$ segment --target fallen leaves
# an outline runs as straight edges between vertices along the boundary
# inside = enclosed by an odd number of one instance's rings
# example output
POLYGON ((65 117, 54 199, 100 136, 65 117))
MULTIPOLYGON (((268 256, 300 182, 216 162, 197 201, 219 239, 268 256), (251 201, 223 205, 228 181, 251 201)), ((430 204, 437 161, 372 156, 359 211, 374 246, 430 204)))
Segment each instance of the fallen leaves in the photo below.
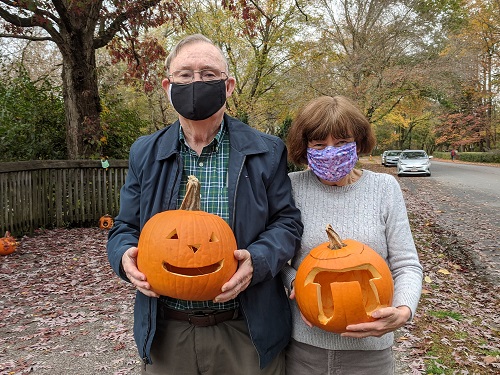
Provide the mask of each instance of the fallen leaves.
POLYGON ((108 263, 105 245, 107 233, 95 228, 42 230, 32 237, 24 237, 15 253, 1 259, 0 268, 0 314, 3 318, 0 322, 0 374, 14 375, 27 373, 84 375, 102 373, 128 374, 138 374, 139 358, 132 335, 133 304, 135 292, 130 285, 120 280, 112 271, 108 263))
POLYGON ((445 275, 450 275, 450 272, 448 270, 441 268, 443 269, 439 269, 437 272, 441 273, 445 275))
MULTIPOLYGON (((402 186, 414 238, 424 270, 424 280, 421 300, 414 320, 399 331, 394 350, 399 362, 398 375, 423 374, 458 374, 481 375, 500 373, 500 287, 493 277, 495 270, 498 276, 498 263, 494 263, 494 257, 488 258, 483 256, 488 250, 498 248, 498 229, 494 230, 495 221, 483 214, 480 209, 474 210, 467 207, 473 200, 456 201, 450 193, 432 179, 413 177, 398 180, 402 186), (437 207, 436 202, 447 204, 449 208, 437 207)), ((394 171, 372 165, 363 166, 377 172, 390 173, 394 171)))

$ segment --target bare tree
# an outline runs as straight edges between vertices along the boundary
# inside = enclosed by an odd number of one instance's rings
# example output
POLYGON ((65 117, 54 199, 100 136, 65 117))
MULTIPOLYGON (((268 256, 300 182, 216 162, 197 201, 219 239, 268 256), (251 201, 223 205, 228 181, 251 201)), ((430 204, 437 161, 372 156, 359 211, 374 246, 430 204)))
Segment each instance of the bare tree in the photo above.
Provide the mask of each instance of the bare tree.
POLYGON ((364 108, 367 117, 376 122, 396 107, 402 98, 412 92, 418 79, 416 71, 425 59, 426 22, 419 19, 412 3, 404 0, 321 0, 316 3, 317 10, 321 15, 319 27, 321 31, 318 47, 311 68, 309 82, 316 87, 317 91, 324 94, 339 93, 350 96, 364 108))

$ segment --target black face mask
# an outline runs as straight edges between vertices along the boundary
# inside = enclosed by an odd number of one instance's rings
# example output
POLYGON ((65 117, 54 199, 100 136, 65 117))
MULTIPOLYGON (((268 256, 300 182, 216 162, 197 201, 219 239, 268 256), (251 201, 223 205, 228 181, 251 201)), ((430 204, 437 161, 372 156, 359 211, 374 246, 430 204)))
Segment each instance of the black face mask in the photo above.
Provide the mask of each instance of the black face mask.
POLYGON ((182 116, 191 120, 203 120, 208 118, 222 108, 226 101, 226 90, 225 79, 215 83, 206 83, 202 81, 196 81, 186 85, 179 85, 172 82, 170 86, 170 96, 171 102, 176 111, 182 116))

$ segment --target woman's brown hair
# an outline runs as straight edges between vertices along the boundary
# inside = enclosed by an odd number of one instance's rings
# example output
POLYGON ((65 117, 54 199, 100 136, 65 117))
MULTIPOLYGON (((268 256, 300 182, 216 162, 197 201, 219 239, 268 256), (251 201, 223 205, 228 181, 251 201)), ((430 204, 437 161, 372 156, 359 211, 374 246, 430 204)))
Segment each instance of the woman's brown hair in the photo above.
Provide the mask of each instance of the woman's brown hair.
POLYGON ((329 97, 331 96, 323 96, 312 100, 301 109, 293 121, 288 134, 287 140, 288 154, 290 161, 298 165, 307 165, 307 152, 308 142, 314 140, 324 140, 330 135, 335 139, 354 138, 356 143, 358 154, 369 154, 375 145, 376 139, 370 123, 357 106, 352 103, 348 98, 341 96, 329 97))

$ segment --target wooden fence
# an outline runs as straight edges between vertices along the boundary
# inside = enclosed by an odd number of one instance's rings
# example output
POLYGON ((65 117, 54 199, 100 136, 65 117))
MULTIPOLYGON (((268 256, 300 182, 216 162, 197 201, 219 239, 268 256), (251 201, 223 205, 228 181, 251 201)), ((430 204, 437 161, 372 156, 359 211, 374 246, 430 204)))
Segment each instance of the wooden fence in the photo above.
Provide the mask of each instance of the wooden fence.
POLYGON ((63 161, 36 161, 0 163, 0 238, 7 230, 16 235, 31 233, 38 228, 47 228, 67 226, 82 226, 97 225, 100 217, 107 213, 114 216, 118 213, 120 188, 124 183, 128 168, 128 162, 124 160, 109 160, 110 166, 107 170, 102 167, 100 161, 81 160, 63 161))

